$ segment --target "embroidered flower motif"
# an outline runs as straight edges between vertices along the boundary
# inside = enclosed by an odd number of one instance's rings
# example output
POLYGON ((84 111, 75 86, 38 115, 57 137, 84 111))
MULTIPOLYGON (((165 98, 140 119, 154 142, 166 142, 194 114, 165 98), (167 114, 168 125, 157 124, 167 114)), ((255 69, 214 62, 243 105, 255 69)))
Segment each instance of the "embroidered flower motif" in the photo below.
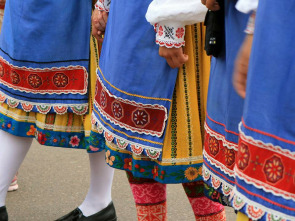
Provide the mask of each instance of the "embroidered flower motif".
POLYGON ((29 85, 33 87, 34 88, 39 88, 42 84, 42 80, 40 76, 36 74, 30 74, 28 77, 28 81, 29 85))
POLYGON ((212 155, 215 156, 219 153, 219 148, 220 150, 219 145, 219 141, 214 137, 210 137, 209 140, 209 150, 212 155))
POLYGON ((120 119, 123 117, 124 113, 123 108, 120 102, 116 101, 114 101, 112 105, 112 111, 115 118, 120 119))
POLYGON ((107 99, 106 92, 103 90, 102 89, 100 96, 100 104, 104 109, 107 105, 107 99))
POLYGON ((38 142, 42 145, 44 145, 47 140, 46 135, 41 132, 37 132, 37 138, 38 142))
POLYGON ((184 28, 178 28, 176 31, 176 37, 178 38, 182 38, 184 35, 184 28))
POLYGON ((225 162, 227 166, 232 166, 234 164, 235 160, 235 151, 232 149, 225 148, 224 152, 225 154, 225 162))
POLYGON ((5 72, 4 68, 2 63, 0 63, 0 77, 3 77, 5 72))
POLYGON ((238 156, 238 168, 242 170, 243 170, 248 166, 250 157, 250 154, 248 146, 244 143, 240 143, 239 145, 238 156))
POLYGON ((190 181, 192 181, 196 179, 199 175, 199 173, 197 169, 193 167, 190 167, 186 169, 184 173, 185 173, 185 177, 190 181))
POLYGON ((165 171, 162 170, 160 174, 162 175, 159 176, 161 180, 163 180, 165 176, 165 171))
POLYGON ((20 83, 20 78, 19 74, 14 71, 12 71, 10 76, 12 81, 12 83, 16 85, 20 83))
POLYGON ((30 128, 28 132, 27 131, 27 136, 34 136, 36 132, 36 127, 35 129, 34 125, 30 125, 30 128))
POLYGON ((69 81, 69 79, 67 75, 63 73, 56 73, 53 77, 53 82, 55 86, 60 88, 62 87, 66 87, 68 85, 69 81))
POLYGON ((141 128, 146 126, 149 122, 149 118, 150 118, 148 113, 143 109, 139 109, 135 110, 132 114, 132 120, 135 125, 136 126, 141 128))
POLYGON ((282 162, 280 158, 276 156, 274 156, 267 160, 264 166, 264 172, 266 176, 266 178, 269 182, 274 183, 275 183, 282 179, 284 172, 284 167, 282 162))
POLYGON ((60 141, 60 138, 56 137, 51 137, 49 140, 50 144, 54 145, 58 145, 60 141))
POLYGON ((115 157, 113 156, 111 156, 111 154, 109 150, 106 152, 106 163, 110 165, 111 166, 112 166, 114 161, 115 161, 115 157))
POLYGON ((164 32, 163 31, 163 27, 161 25, 158 30, 158 35, 161 36, 162 36, 164 32))
POLYGON ((154 166, 154 168, 152 170, 153 177, 155 180, 156 176, 157 178, 159 174, 158 173, 158 166, 154 166))
POLYGON ((80 140, 76 134, 74 137, 73 135, 70 139, 70 140, 69 144, 73 147, 78 147, 80 143, 80 140))
POLYGON ((125 158, 124 161, 124 167, 125 171, 126 169, 131 171, 132 169, 132 158, 125 158))

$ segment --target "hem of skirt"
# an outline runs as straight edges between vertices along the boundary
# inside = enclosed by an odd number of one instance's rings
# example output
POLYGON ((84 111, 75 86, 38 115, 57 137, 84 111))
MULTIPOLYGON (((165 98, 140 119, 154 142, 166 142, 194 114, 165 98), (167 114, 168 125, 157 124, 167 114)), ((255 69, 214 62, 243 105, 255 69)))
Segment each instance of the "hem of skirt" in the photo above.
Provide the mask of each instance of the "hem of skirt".
POLYGON ((161 158, 162 153, 161 149, 143 145, 129 141, 128 140, 118 136, 110 131, 102 125, 102 124, 97 118, 93 112, 92 117, 92 122, 93 130, 98 131, 94 133, 97 133, 103 135, 107 143, 114 144, 120 149, 123 150, 129 150, 136 155, 142 155, 142 154, 148 157, 153 160, 157 160, 157 159, 161 158))
POLYGON ((41 103, 29 102, 17 99, 9 96, 1 91, 0 92, 0 104, 2 103, 6 103, 9 107, 13 108, 17 108, 22 110, 26 112, 38 112, 42 114, 55 113, 61 115, 71 112, 78 115, 83 115, 87 113, 88 111, 88 103, 80 104, 55 104, 41 103))
POLYGON ((107 144, 106 147, 106 161, 108 165, 114 168, 131 172, 135 177, 152 179, 160 183, 169 184, 186 183, 198 181, 203 180, 202 175, 202 163, 187 165, 175 165, 165 166, 161 165, 155 161, 151 160, 137 160, 133 158, 132 154, 128 151, 124 153, 111 149, 107 144))
POLYGON ((270 221, 282 221, 295 220, 295 216, 290 215, 282 213, 264 206, 259 203, 255 202, 251 200, 241 193, 235 187, 232 192, 230 198, 231 204, 232 206, 235 210, 243 213, 253 220, 270 221))

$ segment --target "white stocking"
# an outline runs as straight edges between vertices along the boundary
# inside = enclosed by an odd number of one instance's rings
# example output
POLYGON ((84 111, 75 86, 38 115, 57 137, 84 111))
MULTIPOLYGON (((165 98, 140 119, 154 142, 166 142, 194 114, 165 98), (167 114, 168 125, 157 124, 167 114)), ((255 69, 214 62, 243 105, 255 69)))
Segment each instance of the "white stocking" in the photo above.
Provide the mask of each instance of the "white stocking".
POLYGON ((87 217, 96 213, 108 206, 108 204, 112 201, 111 192, 112 182, 114 173, 114 169, 108 166, 105 161, 105 151, 97 153, 90 153, 89 155, 91 175, 90 183, 90 187, 86 197, 83 203, 78 207, 83 213, 83 215, 87 217))
POLYGON ((14 176, 17 172, 25 157, 32 143, 33 138, 29 138, 19 137, 15 136, 1 130, 0 131, 0 207, 4 206, 8 188, 14 176))

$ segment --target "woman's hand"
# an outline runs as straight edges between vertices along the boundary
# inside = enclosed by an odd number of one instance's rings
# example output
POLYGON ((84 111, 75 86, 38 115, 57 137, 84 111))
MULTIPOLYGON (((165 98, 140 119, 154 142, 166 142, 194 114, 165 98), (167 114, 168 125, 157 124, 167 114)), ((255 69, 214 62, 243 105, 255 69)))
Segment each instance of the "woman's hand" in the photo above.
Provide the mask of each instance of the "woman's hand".
POLYGON ((236 91, 242 98, 245 98, 246 94, 246 88, 247 80, 248 68, 251 51, 253 39, 253 35, 247 35, 236 59, 235 64, 233 79, 233 84, 236 91))
POLYGON ((171 68, 180 68, 184 63, 188 61, 188 55, 187 55, 183 53, 183 48, 169 48, 160 46, 159 51, 159 55, 162 57, 164 57, 171 68))
POLYGON ((103 37, 105 30, 107 22, 108 17, 108 13, 104 11, 100 11, 96 9, 95 9, 92 15, 92 34, 99 42, 103 42, 103 37))

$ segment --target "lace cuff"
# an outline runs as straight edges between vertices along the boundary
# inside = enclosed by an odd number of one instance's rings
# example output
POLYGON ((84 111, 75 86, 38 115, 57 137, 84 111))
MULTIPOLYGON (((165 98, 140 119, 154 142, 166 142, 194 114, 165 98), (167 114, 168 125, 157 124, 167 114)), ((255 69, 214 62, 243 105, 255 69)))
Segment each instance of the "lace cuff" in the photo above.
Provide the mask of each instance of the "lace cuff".
POLYGON ((164 46, 168 48, 179 48, 185 45, 184 37, 185 35, 185 26, 180 25, 171 25, 160 23, 158 23, 154 25, 155 30, 157 34, 156 35, 156 43, 161 46, 164 46))
POLYGON ((101 11, 104 11, 109 12, 111 1, 112 0, 98 0, 95 5, 95 9, 97 9, 101 11))
POLYGON ((245 30, 245 33, 250 34, 254 34, 255 26, 255 22, 256 12, 253 12, 250 17, 248 22, 247 27, 245 30))

